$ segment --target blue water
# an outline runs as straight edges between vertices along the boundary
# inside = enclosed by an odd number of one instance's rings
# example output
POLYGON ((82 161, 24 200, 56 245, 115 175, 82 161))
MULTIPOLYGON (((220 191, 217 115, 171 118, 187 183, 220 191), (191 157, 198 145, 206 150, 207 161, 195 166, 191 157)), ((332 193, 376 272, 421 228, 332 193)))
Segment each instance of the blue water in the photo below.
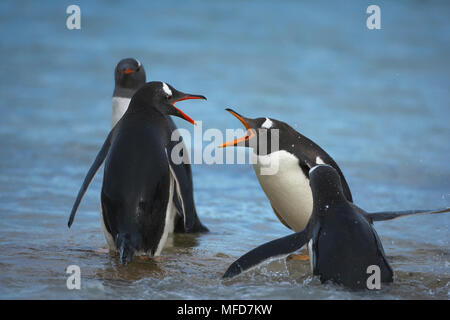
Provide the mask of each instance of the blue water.
MULTIPOLYGON (((395 274, 395 282, 376 292, 355 293, 331 284, 323 285, 310 274, 308 262, 285 262, 282 258, 266 263, 231 281, 223 282, 220 277, 231 262, 257 245, 290 233, 275 217, 250 165, 193 165, 197 210, 212 233, 200 236, 179 235, 170 239, 170 244, 158 261, 135 260, 130 266, 119 266, 117 257, 93 252, 106 246, 99 220, 101 173, 96 177, 84 199, 72 228, 68 230, 66 224, 71 207, 85 174, 109 131, 114 66, 123 57, 137 57, 146 68, 149 79, 165 81, 183 91, 207 95, 208 102, 182 102, 178 106, 196 120, 201 120, 205 129, 241 128, 241 124, 223 109, 229 107, 249 117, 270 117, 285 121, 323 147, 340 165, 352 190, 355 202, 368 211, 419 208, 436 208, 450 206, 450 63, 450 3, 446 1, 376 1, 382 12, 382 29, 371 31, 366 28, 368 2, 299 1, 203 1, 140 1, 136 2, 78 1, 82 13, 81 30, 67 30, 65 9, 71 2, 4 1, 0 2, 0 216, 0 299, 118 298, 147 299, 241 299, 449 299, 450 280, 449 257, 449 215, 419 216, 375 224, 395 274), (65 268, 73 264, 81 266, 82 290, 67 290, 65 268)), ((177 125, 193 132, 191 125, 177 119, 177 125)))

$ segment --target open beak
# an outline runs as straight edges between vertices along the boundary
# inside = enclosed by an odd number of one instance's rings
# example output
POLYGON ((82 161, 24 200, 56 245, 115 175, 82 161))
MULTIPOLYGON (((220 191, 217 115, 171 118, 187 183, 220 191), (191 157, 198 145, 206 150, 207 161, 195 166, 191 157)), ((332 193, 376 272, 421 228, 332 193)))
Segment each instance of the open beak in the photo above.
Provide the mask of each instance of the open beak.
POLYGON ((187 115, 182 111, 176 107, 175 108, 175 103, 181 101, 185 100, 198 99, 207 100, 206 97, 205 97, 201 95, 185 94, 186 93, 177 92, 177 98, 173 97, 175 98, 171 103, 172 106, 176 109, 179 114, 180 117, 193 124, 194 125, 196 125, 195 121, 187 115))
POLYGON ((255 136, 254 130, 252 129, 244 117, 243 117, 231 109, 227 108, 228 109, 224 109, 229 112, 233 115, 238 119, 239 119, 246 129, 247 130, 244 136, 239 138, 232 141, 230 141, 218 146, 220 148, 222 148, 230 146, 236 146, 240 143, 249 140, 255 136))

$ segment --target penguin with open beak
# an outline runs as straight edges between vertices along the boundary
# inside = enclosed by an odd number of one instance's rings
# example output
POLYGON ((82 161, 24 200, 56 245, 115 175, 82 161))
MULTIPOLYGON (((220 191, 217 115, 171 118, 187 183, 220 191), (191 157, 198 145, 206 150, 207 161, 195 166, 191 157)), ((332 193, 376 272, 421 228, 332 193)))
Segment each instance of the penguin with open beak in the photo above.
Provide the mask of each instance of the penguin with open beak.
POLYGON ((268 118, 259 118, 253 119, 247 118, 230 109, 225 109, 242 122, 247 131, 244 136, 221 145, 218 147, 242 146, 251 148, 256 159, 253 165, 256 174, 261 186, 269 200, 276 215, 283 224, 296 232, 303 230, 308 222, 313 206, 312 192, 309 183, 309 170, 317 164, 327 164, 333 167, 338 173, 341 179, 345 198, 352 203, 352 194, 344 176, 336 162, 319 146, 311 140, 301 134, 284 122, 268 118), (278 168, 274 170, 265 170, 269 174, 264 174, 264 169, 269 167, 278 168), (272 139, 277 139, 278 143, 274 145, 272 139))
POLYGON ((124 115, 112 129, 87 174, 73 206, 68 223, 69 229, 72 224, 78 207, 89 185, 102 163, 105 162, 101 195, 102 221, 109 249, 119 251, 121 263, 130 263, 134 255, 159 256, 169 233, 175 229, 175 215, 181 213, 184 231, 190 232, 196 228, 197 218, 195 214, 191 181, 187 177, 183 163, 173 158, 172 151, 176 144, 171 138, 172 130, 168 116, 177 116, 195 125, 195 121, 175 106, 176 102, 189 99, 201 99, 206 100, 205 96, 184 93, 163 82, 149 82, 136 91, 124 115))
MULTIPOLYGON (((240 121, 247 130, 244 136, 221 145, 219 147, 241 146, 251 148, 256 158, 253 165, 257 177, 261 186, 269 200, 276 215, 284 225, 296 232, 302 231, 306 226, 313 210, 313 196, 310 183, 310 170, 315 166, 324 164, 332 167, 339 176, 342 187, 342 195, 349 203, 353 203, 351 191, 343 174, 336 162, 318 145, 292 128, 287 123, 269 118, 259 118, 253 119, 244 117, 231 109, 225 109, 240 121), (264 170, 270 167, 276 168, 276 170, 266 170, 264 175, 264 170), (272 142, 277 139, 277 143, 272 142)), ((441 211, 422 210, 389 211, 368 213, 369 222, 390 220, 409 215, 440 212, 441 211)))

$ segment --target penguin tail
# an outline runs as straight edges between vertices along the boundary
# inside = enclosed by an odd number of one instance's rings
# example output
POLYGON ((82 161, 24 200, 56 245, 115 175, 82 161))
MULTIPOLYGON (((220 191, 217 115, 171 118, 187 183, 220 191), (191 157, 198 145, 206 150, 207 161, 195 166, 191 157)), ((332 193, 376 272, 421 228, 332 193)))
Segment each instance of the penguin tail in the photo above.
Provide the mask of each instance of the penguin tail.
POLYGON ((390 211, 382 212, 368 213, 368 215, 372 220, 373 221, 383 221, 395 219, 405 216, 407 216, 419 214, 433 214, 446 213, 450 212, 450 208, 443 208, 445 209, 431 210, 417 210, 395 211, 390 211))
POLYGON ((120 254, 120 258, 119 259, 121 264, 127 265, 128 264, 132 261, 134 254, 136 250, 130 235, 129 233, 118 233, 116 241, 116 245, 118 249, 120 254))

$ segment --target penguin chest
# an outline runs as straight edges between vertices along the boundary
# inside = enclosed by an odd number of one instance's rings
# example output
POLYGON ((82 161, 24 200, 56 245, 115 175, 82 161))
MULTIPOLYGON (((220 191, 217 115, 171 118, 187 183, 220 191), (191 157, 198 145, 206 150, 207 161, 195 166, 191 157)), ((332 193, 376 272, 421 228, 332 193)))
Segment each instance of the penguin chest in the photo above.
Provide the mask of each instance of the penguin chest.
POLYGON ((295 232, 299 232, 305 228, 311 214, 313 206, 312 193, 309 183, 309 179, 304 174, 299 165, 299 159, 292 154, 285 151, 279 151, 263 156, 257 155, 254 164, 255 172, 262 188, 269 199, 273 207, 281 217, 295 232))
POLYGON ((130 102, 131 99, 129 98, 117 97, 113 97, 112 108, 112 126, 113 128, 118 121, 119 121, 126 111, 130 102))

